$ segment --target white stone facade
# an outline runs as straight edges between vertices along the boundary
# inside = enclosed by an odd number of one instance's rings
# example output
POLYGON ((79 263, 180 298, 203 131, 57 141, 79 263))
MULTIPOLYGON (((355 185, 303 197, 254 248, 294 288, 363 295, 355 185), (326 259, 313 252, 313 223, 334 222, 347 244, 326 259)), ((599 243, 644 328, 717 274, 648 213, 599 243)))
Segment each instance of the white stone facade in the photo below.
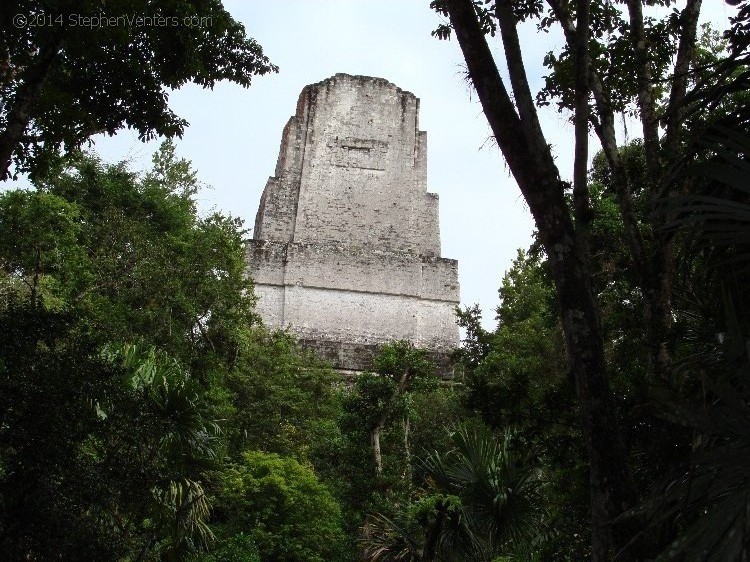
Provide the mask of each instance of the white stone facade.
POLYGON ((459 337, 454 310, 459 301, 457 261, 441 258, 437 195, 426 192, 426 133, 418 130, 419 99, 383 79, 339 74, 323 82, 305 87, 300 96, 296 113, 285 126, 275 176, 268 179, 256 217, 254 235, 247 248, 248 274, 253 278, 259 298, 258 311, 270 328, 291 328, 306 345, 319 349, 340 370, 363 370, 379 344, 404 338, 444 356, 459 345, 459 337))

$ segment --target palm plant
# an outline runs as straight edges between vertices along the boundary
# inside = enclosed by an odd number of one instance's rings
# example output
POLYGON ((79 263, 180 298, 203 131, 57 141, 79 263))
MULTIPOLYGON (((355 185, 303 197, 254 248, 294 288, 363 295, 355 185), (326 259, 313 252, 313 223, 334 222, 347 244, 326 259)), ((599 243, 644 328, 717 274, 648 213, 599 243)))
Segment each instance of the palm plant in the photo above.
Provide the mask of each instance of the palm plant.
POLYGON ((748 343, 732 313, 733 305, 727 293, 723 304, 728 315, 728 330, 717 350, 718 356, 708 363, 700 361, 708 374, 704 381, 706 385, 706 399, 702 405, 672 397, 661 404, 663 416, 694 429, 694 453, 688 468, 664 486, 664 491, 648 500, 641 509, 652 514, 652 527, 673 525, 678 529, 676 539, 660 554, 659 561, 679 560, 728 561, 746 560, 750 550, 750 481, 747 468, 750 464, 750 363, 748 357, 748 343))
MULTIPOLYGON (((127 452, 126 464, 137 468, 138 482, 145 497, 126 497, 121 508, 130 512, 128 521, 135 525, 141 525, 146 538, 137 559, 145 559, 153 548, 158 549, 161 558, 167 560, 184 558, 185 553, 203 549, 214 536, 207 524, 210 507, 200 479, 216 456, 219 429, 216 423, 204 419, 198 390, 189 376, 176 361, 152 348, 143 350, 139 345, 109 346, 103 353, 104 357, 122 368, 128 393, 133 400, 132 409, 124 410, 121 404, 96 403, 95 408, 98 416, 106 420, 109 410, 125 424, 136 422, 139 426, 137 434, 119 435, 116 440, 129 442, 128 446, 118 446, 127 452)), ((136 530, 125 527, 123 531, 128 534, 136 530)))
POLYGON ((543 486, 539 472, 512 448, 513 434, 507 431, 499 441, 489 429, 460 426, 449 435, 453 449, 444 455, 434 451, 419 463, 426 479, 423 497, 411 505, 408 514, 395 521, 380 514, 371 517, 366 526, 363 541, 365 559, 369 562, 386 561, 419 561, 424 562, 470 560, 488 562, 500 554, 512 551, 515 545, 531 545, 543 533, 545 516, 541 491, 543 486))
POLYGON ((673 528, 675 538, 659 557, 658 561, 679 560, 728 561, 747 560, 750 553, 750 397, 750 321, 745 317, 750 259, 750 135, 738 129, 715 126, 699 140, 714 156, 707 161, 688 169, 688 173, 701 176, 708 181, 703 192, 672 199, 671 203, 675 216, 673 227, 687 232, 684 252, 686 269, 693 270, 698 262, 708 272, 697 284, 721 305, 720 324, 706 327, 707 317, 680 313, 687 317, 690 353, 677 369, 699 375, 703 388, 702 396, 693 402, 672 395, 660 404, 664 416, 693 430, 693 454, 688 466, 642 506, 641 510, 652 515, 652 527, 673 528))

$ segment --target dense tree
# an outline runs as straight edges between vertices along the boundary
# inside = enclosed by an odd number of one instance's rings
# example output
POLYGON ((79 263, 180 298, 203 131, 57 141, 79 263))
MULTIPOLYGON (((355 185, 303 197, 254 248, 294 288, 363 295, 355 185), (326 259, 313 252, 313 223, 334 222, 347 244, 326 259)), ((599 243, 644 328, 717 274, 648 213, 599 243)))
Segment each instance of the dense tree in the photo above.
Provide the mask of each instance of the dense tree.
POLYGON ((247 331, 242 344, 242 350, 232 370, 227 374, 226 385, 232 396, 232 409, 228 416, 230 448, 233 454, 252 449, 293 457, 302 462, 311 462, 320 470, 325 470, 332 448, 336 447, 340 434, 338 424, 339 398, 335 388, 336 379, 332 370, 312 355, 303 351, 289 333, 279 331, 270 333, 264 327, 256 327, 247 331))
POLYGON ((86 556, 92 559, 178 557, 205 546, 211 535, 207 527, 208 505, 204 488, 223 447, 214 419, 227 409, 228 398, 222 382, 241 348, 242 336, 254 322, 251 285, 244 277, 242 234, 237 221, 217 215, 198 218, 193 200, 197 180, 186 162, 175 159, 172 148, 167 144, 156 158, 154 172, 139 177, 120 166, 106 166, 94 158, 81 155, 73 168, 52 171, 36 191, 9 191, 0 196, 0 273, 2 340, 0 355, 2 395, 0 433, 0 530, 3 551, 34 559, 86 556))
MULTIPOLYGON (((588 174, 588 129, 590 125, 600 140, 609 171, 627 247, 627 262, 640 292, 641 318, 647 330, 648 368, 654 378, 667 381, 671 378, 674 271, 674 235, 668 228, 669 213, 660 200, 677 192, 682 185, 671 169, 682 154, 688 132, 685 125, 693 101, 687 96, 696 57, 699 0, 688 0, 682 10, 663 20, 645 17, 641 0, 628 1, 625 13, 607 2, 548 0, 545 14, 543 2, 524 3, 501 0, 483 5, 466 0, 434 1, 433 6, 450 19, 437 33, 444 38, 455 32, 467 64, 469 76, 497 141, 535 219, 555 285, 569 359, 575 379, 581 423, 588 450, 591 477, 592 555, 594 560, 606 560, 615 550, 629 544, 630 556, 639 556, 638 545, 629 542, 638 526, 607 524, 619 514, 638 503, 639 496, 612 400, 603 333, 601 303, 597 297, 592 259, 592 204, 588 174), (543 95, 556 97, 560 106, 573 112, 576 143, 571 205, 565 200, 570 184, 562 180, 540 126, 522 57, 517 24, 538 17, 542 29, 559 23, 567 41, 561 56, 547 56, 553 71, 543 95), (641 119, 645 168, 643 190, 647 213, 639 219, 630 179, 621 159, 614 126, 616 113, 630 109, 641 119), (485 38, 497 30, 502 39, 513 98, 509 94, 485 38), (623 61, 635 56, 635 74, 623 61)), ((649 540, 642 543, 646 555, 649 540)))
POLYGON ((0 345, 0 414, 2 418, 0 450, 0 548, 15 559, 42 559, 88 557, 95 559, 114 559, 125 556, 145 558, 152 553, 170 559, 204 546, 211 535, 206 524, 208 508, 203 486, 205 471, 217 456, 216 424, 211 423, 206 403, 201 399, 194 380, 176 362, 160 353, 131 346, 96 352, 103 342, 94 336, 81 333, 75 314, 40 310, 14 300, 0 312, 0 327, 5 336, 0 345))
POLYGON ((475 348, 472 339, 485 341, 484 351, 465 365, 466 406, 479 414, 488 426, 498 431, 513 428, 524 448, 533 453, 537 463, 543 467, 549 485, 545 489, 550 524, 557 532, 545 535, 545 540, 537 540, 533 548, 545 559, 579 559, 589 556, 589 546, 584 538, 588 527, 587 474, 586 456, 575 411, 575 390, 565 356, 564 342, 548 265, 535 244, 528 252, 521 252, 504 278, 500 289, 501 303, 497 310, 498 325, 494 331, 484 331, 479 324, 478 308, 460 313, 461 324, 476 327, 467 329, 467 348, 475 348))
POLYGON ((450 449, 444 453, 432 451, 418 463, 424 480, 415 500, 393 518, 380 514, 373 515, 366 524, 363 541, 364 559, 370 561, 406 560, 424 562, 463 560, 490 561, 502 554, 509 554, 526 546, 534 545, 543 533, 547 520, 541 491, 543 487, 539 471, 514 450, 510 432, 498 440, 487 427, 460 426, 450 432, 450 449))
POLYGON ((729 78, 722 84, 711 84, 696 93, 710 109, 706 127, 687 152, 681 173, 696 183, 690 192, 671 201, 676 216, 671 223, 680 241, 678 267, 685 295, 676 303, 679 348, 686 350, 675 366, 683 385, 659 396, 660 415, 686 427, 693 435, 690 460, 676 468, 641 508, 650 516, 654 526, 677 520, 675 538, 661 556, 665 559, 742 560, 750 553, 750 538, 744 521, 749 506, 745 466, 748 453, 747 417, 750 376, 750 320, 747 315, 750 251, 748 235, 750 220, 750 139, 746 107, 742 106, 748 74, 747 31, 750 20, 750 5, 743 6, 728 35, 732 56, 721 62, 717 70, 729 78))
POLYGON ((462 388, 457 385, 441 385, 434 373, 434 368, 426 359, 425 352, 402 340, 385 346, 374 362, 375 372, 359 374, 351 385, 340 388, 340 436, 326 459, 327 468, 321 471, 341 503, 348 532, 357 539, 367 514, 379 513, 387 517, 394 516, 421 493, 422 479, 417 467, 419 458, 427 451, 445 452, 450 446, 446 438, 446 425, 456 423, 468 414, 461 405, 462 388), (372 431, 380 425, 380 471, 377 467, 372 431), (407 381, 399 392, 399 383, 408 371, 407 381))
POLYGON ((246 37, 244 27, 233 19, 218 0, 175 2, 143 0, 40 1, 16 0, 3 3, 0 13, 0 147, 0 179, 6 179, 12 161, 16 171, 43 171, 62 147, 68 151, 77 148, 91 135, 101 133, 113 134, 123 127, 136 129, 142 139, 180 136, 188 122, 173 113, 168 106, 169 91, 191 82, 210 88, 218 81, 227 80, 249 87, 252 76, 276 71, 255 41, 246 37))
POLYGON ((319 482, 312 470, 291 458, 255 451, 248 451, 241 456, 241 460, 224 470, 214 520, 219 533, 230 537, 240 532, 246 533, 257 546, 262 560, 272 562, 324 562, 337 560, 344 543, 340 508, 327 488, 319 482))
POLYGON ((252 312, 254 302, 251 282, 244 277, 243 236, 239 220, 216 213, 199 218, 193 199, 199 184, 188 163, 175 157, 173 145, 166 143, 154 157, 154 170, 140 177, 122 165, 105 165, 95 157, 83 155, 68 168, 52 169, 46 178, 40 178, 37 192, 8 191, 0 204, 0 228, 3 232, 2 279, 5 286, 32 293, 37 277, 44 290, 44 305, 78 311, 88 328, 97 331, 108 341, 131 342, 141 337, 183 362, 204 382, 219 365, 230 366, 235 359, 242 332, 256 320, 252 312))

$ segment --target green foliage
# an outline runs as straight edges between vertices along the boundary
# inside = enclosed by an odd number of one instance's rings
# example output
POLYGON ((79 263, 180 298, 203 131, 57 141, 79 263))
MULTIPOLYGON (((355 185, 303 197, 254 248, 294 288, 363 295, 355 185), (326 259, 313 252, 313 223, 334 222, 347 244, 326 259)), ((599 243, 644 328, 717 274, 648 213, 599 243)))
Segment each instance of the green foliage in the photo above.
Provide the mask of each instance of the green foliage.
POLYGON ((373 371, 381 376, 389 378, 397 382, 405 371, 411 371, 410 378, 414 381, 420 381, 430 376, 434 376, 434 367, 427 358, 424 350, 416 348, 409 342, 401 340, 383 346, 373 361, 373 371))
POLYGON ((45 270, 56 265, 65 263, 66 254, 76 242, 80 229, 79 210, 76 205, 54 195, 29 191, 7 191, 0 199, 0 248, 3 258, 2 269, 29 278, 37 270, 45 270))
POLYGON ((468 405, 481 413, 483 418, 490 426, 499 428, 509 426, 547 428, 558 421, 565 423, 571 417, 563 412, 572 410, 572 385, 569 379, 561 328, 558 320, 553 287, 544 263, 538 253, 527 254, 520 251, 512 267, 506 274, 500 292, 501 304, 497 311, 498 327, 490 336, 485 336, 485 355, 473 360, 476 366, 467 371, 468 405), (562 417, 558 420, 553 419, 558 415, 562 417))
POLYGON ((342 439, 341 461, 347 475, 339 485, 340 494, 356 513, 354 524, 359 526, 363 513, 384 509, 390 501, 398 502, 410 487, 412 429, 411 425, 416 416, 414 401, 416 395, 428 395, 437 388, 434 367, 423 352, 404 340, 383 346, 372 364, 376 372, 358 374, 351 388, 342 390, 342 411, 339 423, 342 439), (379 474, 374 459, 373 431, 381 433, 382 470, 379 474))
POLYGON ((490 555, 499 553, 514 543, 531 544, 543 534, 546 521, 540 473, 531 467, 530 463, 512 449, 512 434, 507 432, 499 442, 488 429, 459 427, 450 435, 454 449, 444 455, 433 453, 422 462, 430 485, 436 489, 460 497, 463 524, 467 526, 472 538, 471 542, 460 547, 490 555))
POLYGON ((200 562, 261 562, 260 556, 253 540, 248 536, 241 532, 221 542, 221 545, 212 553, 199 558, 200 562))
POLYGON ((212 536, 207 524, 209 505, 204 488, 209 470, 215 470, 225 446, 215 421, 230 408, 231 394, 223 384, 243 348, 249 328, 254 323, 252 285, 244 276, 242 232, 238 221, 217 214, 198 218, 193 199, 198 183, 187 162, 175 158, 173 146, 166 144, 155 158, 155 171, 140 177, 121 166, 104 165, 93 156, 80 155, 71 167, 50 171, 36 192, 7 191, 0 198, 0 288, 0 322, 4 336, 0 345, 0 395, 0 534, 3 550, 19 558, 155 559, 184 559, 188 553, 205 548, 212 536))
POLYGON ((414 462, 427 451, 444 451, 451 447, 446 437, 446 427, 461 422, 468 424, 479 423, 477 417, 464 408, 465 388, 457 384, 440 385, 413 393, 410 400, 410 437, 411 447, 415 457, 414 462))
MULTIPOLYGON (((637 86, 635 74, 632 70, 632 49, 631 26, 626 14, 611 2, 593 2, 590 9, 591 33, 589 45, 592 66, 600 78, 609 103, 615 112, 636 115, 637 86)), ((644 26, 645 39, 649 53, 650 76, 660 77, 668 74, 677 50, 681 26, 677 12, 671 12, 661 18, 645 17, 644 26)), ((560 111, 572 112, 575 105, 574 84, 574 55, 566 46, 558 53, 550 51, 544 58, 544 65, 550 72, 545 78, 545 85, 537 95, 537 103, 543 106, 555 103, 560 111)), ((665 100, 669 96, 668 81, 653 83, 655 101, 665 100)), ((555 20, 550 17, 541 20, 539 28, 550 28, 555 20)), ((572 5, 570 9, 575 17, 572 5)))
POLYGON ((293 457, 302 462, 310 461, 320 466, 338 440, 338 402, 334 387, 335 380, 332 371, 311 356, 301 351, 293 338, 285 332, 268 333, 264 328, 253 328, 246 333, 241 346, 241 352, 234 369, 227 375, 227 388, 231 392, 233 407, 229 417, 231 451, 235 453, 251 448, 293 457))
POLYGON ((0 115, 1 146, 12 150, 17 171, 45 172, 59 149, 75 150, 91 135, 104 132, 111 135, 124 127, 133 128, 143 140, 182 135, 187 122, 173 113, 168 105, 169 91, 191 82, 210 89, 219 81, 226 80, 248 87, 253 76, 278 71, 264 55, 260 45, 246 36, 244 27, 233 19, 218 0, 169 2, 142 0, 77 1, 19 0, 7 6, 1 23, 0 50, 4 55, 0 94, 4 101, 0 115), (27 131, 15 143, 11 131, 19 117, 18 108, 24 108, 20 115, 29 119, 27 131), (14 25, 13 14, 24 16, 26 25, 14 25), (30 96, 31 105, 24 106, 30 96))
MULTIPOLYGON (((240 336, 246 325, 254 323, 252 285, 244 276, 242 229, 239 220, 217 214, 198 217, 193 199, 199 184, 187 161, 175 158, 172 144, 166 142, 154 158, 154 172, 141 176, 128 171, 124 165, 105 165, 93 156, 81 155, 70 167, 50 172, 49 177, 39 180, 40 191, 29 195, 28 213, 32 212, 35 199, 62 201, 75 212, 74 229, 55 228, 57 250, 42 252, 41 274, 54 273, 55 283, 44 293, 45 301, 84 312, 89 326, 110 341, 128 342, 143 338, 190 366, 200 380, 206 380, 217 363, 230 367, 237 354, 240 336)), ((28 279, 34 269, 13 270, 13 265, 30 253, 15 243, 3 252, 6 276, 28 279)), ((8 223, 9 240, 16 240, 24 234, 18 221, 8 223)), ((30 228, 44 218, 27 216, 24 223, 30 228)), ((7 192, 3 197, 19 199, 15 192, 7 192)))
POLYGON ((363 540, 363 559, 369 561, 410 560, 417 561, 492 560, 497 554, 510 552, 515 544, 534 544, 544 531, 547 519, 541 492, 543 485, 538 471, 511 448, 512 437, 508 432, 500 441, 486 428, 461 426, 450 433, 449 442, 452 447, 447 453, 431 452, 420 464, 424 479, 416 499, 393 518, 378 513, 367 520, 363 540))
POLYGON ((151 549, 167 559, 205 546, 211 535, 206 523, 208 507, 202 487, 203 472, 216 458, 216 426, 206 419, 206 408, 187 373, 165 355, 131 346, 96 354, 97 341, 76 331, 76 316, 13 303, 0 313, 0 329, 12 339, 3 339, 0 350, 3 359, 0 451, 3 469, 0 484, 0 531, 3 552, 28 553, 44 558, 90 556, 95 559, 110 559, 151 549))
POLYGON ((676 311, 681 324, 680 343, 684 351, 676 367, 683 385, 658 393, 655 401, 661 416, 685 427, 692 435, 691 454, 687 462, 659 480, 660 485, 636 511, 648 514, 654 528, 673 524, 675 530, 658 560, 741 560, 747 556, 750 541, 746 526, 749 493, 746 470, 750 457, 750 436, 747 431, 750 378, 749 320, 747 314, 750 253, 747 235, 750 138, 740 126, 730 129, 716 127, 701 139, 715 152, 711 158, 687 168, 685 174, 703 179, 694 193, 670 200, 675 212, 672 227, 680 234, 687 234, 682 249, 681 267, 692 274, 683 281, 694 299, 683 299, 676 311))
POLYGON ((232 536, 239 532, 245 532, 257 546, 261 559, 271 562, 325 562, 336 559, 344 540, 339 507, 326 487, 318 481, 313 470, 293 459, 258 451, 247 451, 242 456, 242 461, 226 468, 221 475, 222 484, 217 503, 215 517, 218 534, 232 536))
POLYGON ((91 338, 71 337, 70 328, 75 320, 67 313, 38 311, 13 299, 0 311, 0 357, 3 361, 0 376, 0 522, 1 551, 13 558, 23 559, 30 551, 43 558, 86 556, 96 560, 116 557, 126 549, 121 537, 113 533, 103 539, 96 517, 87 516, 101 486, 100 477, 95 465, 101 466, 102 459, 86 455, 86 436, 99 430, 99 422, 90 394, 123 394, 123 389, 116 384, 120 374, 116 368, 90 352, 95 345, 91 338))
MULTIPOLYGON (((421 476, 415 469, 417 456, 426 450, 443 451, 450 446, 445 437, 445 426, 467 415, 461 405, 462 389, 458 386, 440 384, 423 352, 404 342, 395 342, 383 347, 381 354, 375 362, 378 373, 364 373, 357 376, 352 385, 341 389, 340 437, 336 449, 332 451, 327 463, 336 467, 335 471, 328 471, 328 481, 341 502, 347 529, 351 536, 358 536, 368 514, 378 513, 385 519, 396 516, 420 494, 421 476), (382 472, 377 472, 373 451, 373 429, 385 419, 380 435, 382 472)), ((363 532, 368 533, 369 525, 363 532)))

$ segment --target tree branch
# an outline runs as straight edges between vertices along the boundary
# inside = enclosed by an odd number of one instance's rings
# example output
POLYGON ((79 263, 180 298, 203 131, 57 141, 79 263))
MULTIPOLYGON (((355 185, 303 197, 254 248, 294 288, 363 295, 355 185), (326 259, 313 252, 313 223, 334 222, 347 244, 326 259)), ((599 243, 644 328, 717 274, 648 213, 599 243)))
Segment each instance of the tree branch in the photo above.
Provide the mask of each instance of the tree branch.
POLYGON ((394 408, 397 401, 405 392, 407 386, 412 374, 412 368, 406 368, 402 374, 393 395, 384 409, 380 416, 376 421, 371 430, 371 443, 373 448, 373 452, 377 476, 382 475, 382 459, 380 443, 380 435, 388 417, 394 408))
POLYGON ((40 49, 35 63, 25 74, 22 84, 19 88, 8 113, 5 130, 0 135, 0 182, 8 178, 13 154, 25 132, 30 120, 30 111, 33 105, 39 97, 46 82, 53 64, 57 56, 62 43, 62 36, 54 33, 40 49))
POLYGON ((589 227, 591 219, 591 212, 588 185, 588 136, 589 114, 589 59, 588 48, 589 26, 589 5, 587 0, 577 0, 577 20, 574 50, 575 72, 575 113, 574 117, 575 139, 573 185, 573 195, 576 236, 582 248, 582 253, 588 257, 590 253, 589 248, 589 227))
POLYGON ((631 42, 635 55, 635 69, 638 103, 641 114, 644 142, 644 146, 648 175, 652 183, 652 188, 656 188, 661 177, 660 152, 660 145, 658 133, 659 124, 656 113, 656 103, 654 98, 653 85, 648 56, 642 7, 642 0, 627 0, 631 29, 631 42))
POLYGON ((685 100, 691 63, 694 59, 697 34, 697 26, 701 8, 702 0, 688 0, 680 16, 681 24, 681 31, 669 101, 666 114, 666 127, 665 152, 670 160, 673 160, 682 137, 681 128, 685 113, 685 100))
MULTIPOLYGON (((517 22, 513 13, 511 0, 497 0, 496 7, 496 13, 498 20, 508 68, 509 76, 521 127, 524 132, 527 142, 531 145, 537 144, 539 139, 544 139, 542 130, 539 122, 535 104, 529 86, 521 51, 517 28, 517 22)), ((544 152, 546 146, 535 146, 536 152, 544 152)))
MULTIPOLYGON (((648 261, 643 238, 633 209, 632 198, 625 169, 621 161, 617 143, 614 116, 611 101, 605 90, 601 79, 588 59, 588 78, 595 103, 598 119, 592 115, 590 117, 612 175, 612 180, 632 260, 645 293, 648 265, 648 261)), ((571 15, 560 0, 546 0, 563 29, 569 50, 574 51, 576 43, 576 31, 571 15)))

